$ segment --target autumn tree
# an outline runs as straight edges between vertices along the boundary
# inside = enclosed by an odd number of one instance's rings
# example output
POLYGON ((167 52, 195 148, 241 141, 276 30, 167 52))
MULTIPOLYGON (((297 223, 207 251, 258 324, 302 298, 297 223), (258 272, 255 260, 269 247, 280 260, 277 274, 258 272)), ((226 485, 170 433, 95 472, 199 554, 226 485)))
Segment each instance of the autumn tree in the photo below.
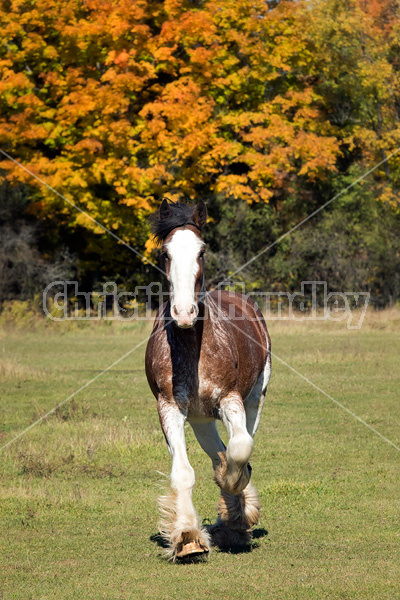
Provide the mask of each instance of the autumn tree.
MULTIPOLYGON (((21 1, 11 0, 2 3, 1 24, 5 42, 1 50, 1 100, 0 141, 2 147, 45 181, 128 242, 143 248, 149 232, 143 221, 152 206, 151 197, 171 193, 172 188, 192 198, 201 193, 205 198, 216 197, 227 203, 282 203, 299 177, 312 182, 334 168, 338 147, 330 125, 319 111, 319 99, 306 75, 312 58, 296 15, 297 3, 282 2, 272 11, 266 2, 242 0, 234 4, 221 1, 195 2, 108 1, 98 0, 63 2, 56 0, 21 1)), ((30 210, 42 219, 54 220, 68 229, 90 230, 103 238, 105 232, 39 183, 30 210)), ((4 158, 0 165, 9 182, 36 184, 31 175, 4 158)))
MULTIPOLYGON (((400 146, 400 62, 399 58, 400 40, 400 6, 398 0, 330 0, 326 2, 315 0, 306 7, 310 18, 308 35, 315 52, 314 72, 317 79, 316 88, 323 100, 322 105, 340 143, 342 156, 347 160, 347 165, 357 162, 367 169, 384 160, 400 146)), ((374 178, 377 199, 391 204, 394 209, 398 208, 397 190, 400 183, 400 157, 396 156, 390 161, 384 163, 374 178)))
MULTIPOLYGON (((124 240, 149 255, 152 251, 146 218, 161 196, 207 199, 212 226, 208 228, 210 278, 216 282, 327 200, 353 168, 368 168, 398 145, 398 22, 395 0, 315 0, 308 2, 249 0, 208 0, 201 2, 193 0, 85 0, 3 0, 0 6, 0 21, 4 42, 0 48, 0 147, 69 200, 124 240)), ((80 274, 93 282, 108 274, 130 283, 152 277, 152 271, 85 215, 33 178, 31 174, 3 156, 0 169, 9 186, 29 185, 29 214, 40 220, 49 250, 65 243, 80 258, 80 274)), ((246 278, 256 286, 278 280, 272 264, 288 256, 290 246, 277 246, 247 271, 246 278)), ((375 180, 382 204, 395 206, 399 163, 393 162, 381 168, 375 180)), ((289 273, 284 285, 291 286, 289 273)))
POLYGON ((400 213, 399 196, 400 174, 400 120, 399 3, 395 0, 322 0, 314 0, 303 5, 303 18, 308 20, 307 33, 314 60, 310 76, 314 76, 314 87, 321 100, 320 106, 331 126, 340 147, 336 170, 325 189, 321 189, 320 204, 337 197, 326 209, 284 241, 268 264, 268 278, 278 286, 299 289, 301 280, 325 280, 333 289, 369 291, 375 304, 381 306, 400 297, 400 213))

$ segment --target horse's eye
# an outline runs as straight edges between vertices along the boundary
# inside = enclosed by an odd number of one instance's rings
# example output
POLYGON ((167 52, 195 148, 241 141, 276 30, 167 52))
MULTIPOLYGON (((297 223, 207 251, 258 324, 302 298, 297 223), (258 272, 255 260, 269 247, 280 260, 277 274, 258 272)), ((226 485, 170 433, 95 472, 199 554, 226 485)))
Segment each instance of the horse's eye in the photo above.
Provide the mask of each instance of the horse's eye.
POLYGON ((200 260, 202 258, 204 258, 205 251, 204 250, 200 252, 199 256, 200 260))

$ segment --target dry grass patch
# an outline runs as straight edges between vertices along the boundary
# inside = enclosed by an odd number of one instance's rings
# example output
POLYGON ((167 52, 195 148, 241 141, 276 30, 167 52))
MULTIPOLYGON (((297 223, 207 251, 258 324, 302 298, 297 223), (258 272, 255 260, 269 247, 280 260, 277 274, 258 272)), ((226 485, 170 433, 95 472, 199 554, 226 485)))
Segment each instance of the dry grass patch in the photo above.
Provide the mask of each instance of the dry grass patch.
POLYGON ((79 421, 76 417, 84 414, 77 405, 74 410, 74 418, 65 420, 54 414, 47 421, 37 427, 31 438, 21 438, 20 442, 7 448, 6 453, 13 461, 15 470, 20 474, 40 478, 50 478, 55 475, 68 478, 83 474, 92 478, 118 477, 130 470, 139 457, 148 454, 149 450, 156 448, 161 452, 165 452, 163 435, 157 423, 149 425, 145 428, 136 426, 129 420, 122 419, 120 423, 108 418, 89 417, 86 412, 86 418, 79 421))
POLYGON ((0 378, 10 380, 28 380, 26 379, 44 380, 46 376, 46 372, 45 370, 33 368, 26 365, 23 365, 16 361, 0 358, 0 378))

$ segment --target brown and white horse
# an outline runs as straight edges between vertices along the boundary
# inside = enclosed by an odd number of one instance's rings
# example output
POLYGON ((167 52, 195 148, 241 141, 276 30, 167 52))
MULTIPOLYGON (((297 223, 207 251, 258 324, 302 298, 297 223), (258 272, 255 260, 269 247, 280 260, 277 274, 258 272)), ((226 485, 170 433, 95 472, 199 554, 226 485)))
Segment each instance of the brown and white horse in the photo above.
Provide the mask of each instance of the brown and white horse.
POLYGON ((269 335, 262 315, 252 300, 243 295, 225 291, 204 292, 204 243, 200 234, 207 217, 206 206, 201 200, 194 209, 188 205, 164 200, 159 210, 151 217, 153 235, 161 243, 170 290, 170 298, 158 311, 146 353, 146 373, 150 387, 157 400, 160 423, 172 458, 171 493, 159 499, 161 516, 160 531, 169 546, 169 556, 173 559, 207 553, 212 543, 221 547, 230 547, 244 544, 251 538, 251 527, 258 522, 260 507, 257 491, 250 482, 251 470, 249 462, 270 375, 271 356, 269 335), (212 460, 216 481, 221 491, 218 507, 219 518, 208 532, 201 526, 192 501, 192 492, 195 482, 195 475, 187 457, 184 428, 186 420, 190 424, 200 445, 212 460), (229 434, 229 442, 226 449, 216 429, 216 419, 222 420, 229 434))

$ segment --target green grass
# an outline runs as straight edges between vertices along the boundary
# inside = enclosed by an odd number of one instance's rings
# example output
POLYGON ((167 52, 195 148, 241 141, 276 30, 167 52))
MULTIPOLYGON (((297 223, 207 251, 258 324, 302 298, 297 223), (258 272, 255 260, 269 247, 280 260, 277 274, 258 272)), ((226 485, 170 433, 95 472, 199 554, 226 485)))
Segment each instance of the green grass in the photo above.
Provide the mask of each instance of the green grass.
MULTIPOLYGON (((235 554, 213 551, 208 561, 197 564, 171 564, 165 561, 157 541, 156 498, 165 482, 159 472, 168 474, 170 465, 168 452, 159 426, 155 402, 147 386, 143 368, 145 344, 1 452, 0 598, 5 600, 134 599, 322 599, 400 599, 399 452, 275 359, 268 397, 252 460, 254 484, 258 487, 263 505, 262 518, 255 532, 252 551, 235 554)), ((273 352, 399 446, 399 311, 368 317, 360 331, 348 331, 343 323, 270 323, 273 352)), ((0 332, 0 445, 4 444, 148 336, 149 324, 70 326, 62 323, 7 330, 0 332)), ((211 464, 187 429, 188 456, 196 472, 195 506, 205 522, 214 522, 218 490, 212 479, 211 464)))

